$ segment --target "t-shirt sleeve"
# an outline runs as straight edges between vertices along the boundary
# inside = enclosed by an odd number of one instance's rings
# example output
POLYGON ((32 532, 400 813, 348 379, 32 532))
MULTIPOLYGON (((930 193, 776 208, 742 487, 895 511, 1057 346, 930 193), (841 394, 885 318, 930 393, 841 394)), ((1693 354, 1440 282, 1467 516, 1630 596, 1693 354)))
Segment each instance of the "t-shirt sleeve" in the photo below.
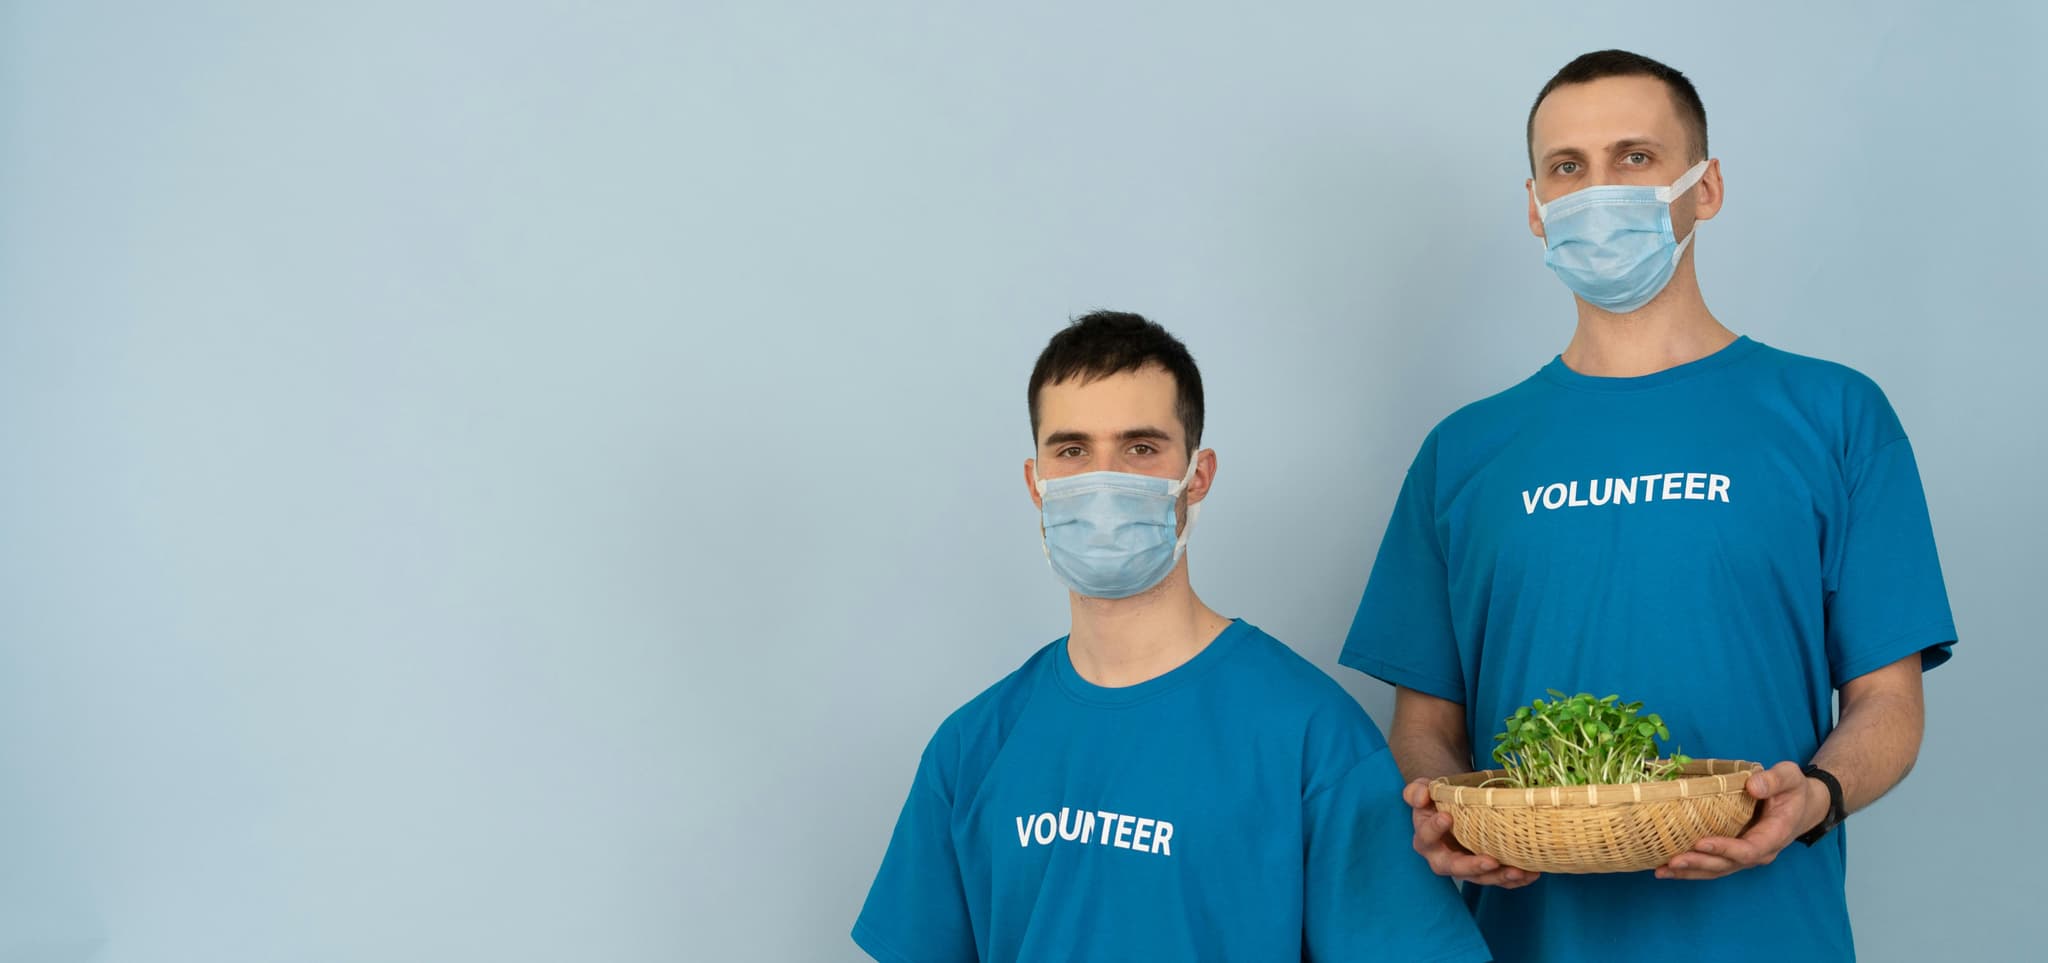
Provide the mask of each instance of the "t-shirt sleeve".
POLYGON ((1401 798, 1402 781, 1389 751, 1381 747, 1304 801, 1305 861, 1304 926, 1305 960, 1314 962, 1378 959, 1439 963, 1488 960, 1491 956, 1451 880, 1436 875, 1412 847, 1413 829, 1411 811, 1401 798))
MULTIPOLYGON (((1957 635, 1939 563, 1927 504, 1910 442, 1896 428, 1889 438, 1849 464, 1846 518, 1826 594, 1826 642, 1833 684, 1838 687, 1857 677, 1918 652, 1925 670, 1948 661, 1957 635)), ((1891 425, 1897 425, 1886 405, 1879 414, 1891 425)))
POLYGON ((973 963, 978 956, 951 830, 951 793, 938 759, 943 734, 926 750, 880 868, 851 934, 855 944, 881 963, 973 963))
POLYGON ((1437 529, 1435 505, 1437 435, 1433 432, 1426 440, 1406 476, 1338 662, 1387 682, 1461 704, 1468 701, 1451 614, 1447 566, 1437 529))

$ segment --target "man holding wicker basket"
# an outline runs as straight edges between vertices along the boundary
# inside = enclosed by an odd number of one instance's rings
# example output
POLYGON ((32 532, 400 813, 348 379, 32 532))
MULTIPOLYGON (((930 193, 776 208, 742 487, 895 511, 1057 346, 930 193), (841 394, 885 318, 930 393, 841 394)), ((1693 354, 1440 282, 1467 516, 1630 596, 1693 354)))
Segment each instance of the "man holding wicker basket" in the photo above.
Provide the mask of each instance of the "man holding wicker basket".
POLYGON ((1676 938, 1706 921, 1728 922, 1745 942, 1787 959, 1853 959, 1845 892, 1845 818, 1896 786, 1915 762, 1923 726, 1922 672, 1948 660, 1956 636, 1912 447, 1882 391, 1858 372, 1737 337, 1707 310, 1694 269, 1693 231, 1723 206, 1722 174, 1708 153, 1705 112, 1693 83, 1671 67, 1625 51, 1600 51, 1568 63, 1539 93, 1528 120, 1528 220, 1549 265, 1575 295, 1578 328, 1563 354, 1523 383, 1451 414, 1428 435, 1408 473, 1340 661, 1398 687, 1389 741, 1405 778, 1417 849, 1440 875, 1456 877, 1497 960, 1581 960, 1589 949, 1653 954, 1661 959, 1720 958, 1724 945, 1676 938), (1648 767, 1671 784, 1601 785, 1551 756, 1566 731, 1598 750, 1618 732, 1740 762, 1661 760, 1648 767), (1692 809, 1716 791, 1740 803, 1733 817, 1680 836, 1674 823, 1645 822, 1639 833, 1673 847, 1644 864, 1576 858, 1569 848, 1612 844, 1610 828, 1673 799, 1692 809), (1464 777, 1492 738, 1519 783, 1493 773, 1464 777), (1499 858, 1510 842, 1558 857, 1549 873, 1499 858), (1498 812, 1527 840, 1470 832, 1498 812), (1546 789, 1528 782, 1529 772, 1558 774, 1546 789))

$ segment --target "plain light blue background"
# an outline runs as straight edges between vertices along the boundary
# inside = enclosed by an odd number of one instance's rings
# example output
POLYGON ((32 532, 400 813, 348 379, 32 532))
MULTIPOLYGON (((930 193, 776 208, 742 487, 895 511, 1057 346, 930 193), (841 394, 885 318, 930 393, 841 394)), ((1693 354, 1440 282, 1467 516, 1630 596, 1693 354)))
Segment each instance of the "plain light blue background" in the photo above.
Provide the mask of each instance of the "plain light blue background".
MULTIPOLYGON (((1197 589, 1331 668, 1407 459, 1440 415, 1523 377, 1564 345, 1572 308, 1524 227, 1522 118, 1538 85, 1575 53, 1621 44, 1688 70, 1705 94, 1729 202, 1696 242, 1709 305, 1739 332, 1860 367, 1886 387, 1916 441, 1964 644, 1930 682, 1927 746, 1911 781, 1853 824, 1850 895, 1866 959, 2022 958, 2040 947, 2038 835, 2044 436, 2041 165, 2048 23, 2037 4, 1892 3, 1378 7, 1358 4, 520 3, 0 4, 0 924, 0 961, 851 960, 850 926, 926 737, 944 715, 1065 629, 1064 597, 1045 569, 1024 487, 1024 380, 1037 349, 1069 315, 1102 305, 1146 312, 1185 337, 1205 370, 1220 478, 1192 547, 1197 589)), ((1339 671, 1382 722, 1388 691, 1339 671)), ((1739 944, 1741 920, 1702 920, 1699 937, 1739 944)))

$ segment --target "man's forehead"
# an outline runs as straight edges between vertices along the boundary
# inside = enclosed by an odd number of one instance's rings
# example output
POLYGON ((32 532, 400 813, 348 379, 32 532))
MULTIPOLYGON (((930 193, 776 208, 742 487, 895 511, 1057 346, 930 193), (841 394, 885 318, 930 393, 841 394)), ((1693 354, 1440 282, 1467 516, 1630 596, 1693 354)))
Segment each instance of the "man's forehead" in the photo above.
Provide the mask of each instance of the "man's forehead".
POLYGON ((1043 386, 1040 393, 1039 432, 1042 439, 1060 433, 1114 438, 1139 429, 1155 429, 1178 433, 1179 425, 1174 413, 1177 397, 1172 376, 1162 368, 1150 367, 1089 380, 1073 379, 1043 386))
POLYGON ((1683 126, 1675 97, 1663 82, 1649 76, 1623 76, 1561 86, 1552 91, 1537 108, 1532 129, 1533 147, 1538 155, 1558 148, 1600 149, 1625 140, 1638 139, 1669 140, 1683 135, 1683 126))
POLYGON ((1162 367, 1148 365, 1137 369, 1092 377, 1076 377, 1043 385, 1040 390, 1040 408, 1047 408, 1055 405, 1088 408, 1101 408, 1164 403, 1171 405, 1178 396, 1173 376, 1162 367))

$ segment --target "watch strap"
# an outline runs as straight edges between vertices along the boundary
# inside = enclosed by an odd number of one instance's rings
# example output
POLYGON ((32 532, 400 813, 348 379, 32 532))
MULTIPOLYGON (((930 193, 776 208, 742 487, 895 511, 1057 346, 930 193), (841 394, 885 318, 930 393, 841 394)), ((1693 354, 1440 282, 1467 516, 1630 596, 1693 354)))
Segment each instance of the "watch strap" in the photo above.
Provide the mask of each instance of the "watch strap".
POLYGON ((1802 768, 1802 775, 1819 780, 1827 789, 1830 801, 1828 812, 1819 824, 1804 834, 1798 837, 1798 841, 1810 847, 1826 836, 1828 832, 1845 821, 1847 816, 1842 788, 1837 778, 1831 773, 1815 765, 1809 764, 1802 768))

